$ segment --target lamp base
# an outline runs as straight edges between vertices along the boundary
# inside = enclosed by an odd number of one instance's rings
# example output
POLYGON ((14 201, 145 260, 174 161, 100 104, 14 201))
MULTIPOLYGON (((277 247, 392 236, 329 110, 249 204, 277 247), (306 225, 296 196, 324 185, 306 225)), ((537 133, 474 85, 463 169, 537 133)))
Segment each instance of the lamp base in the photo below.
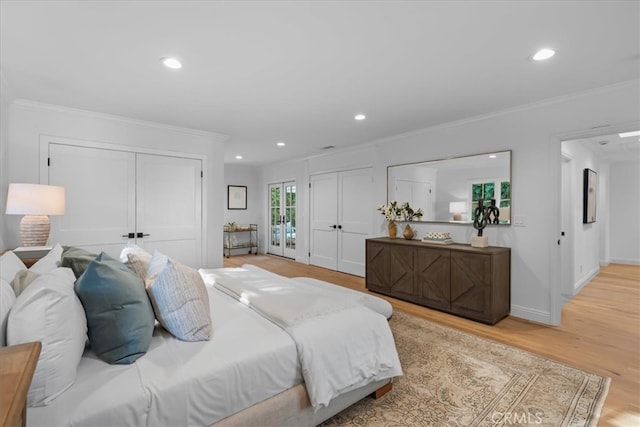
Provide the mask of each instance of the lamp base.
POLYGON ((25 215, 20 222, 20 235, 22 243, 22 246, 26 247, 39 246, 45 246, 49 236, 50 230, 50 222, 47 215, 25 215))
POLYGON ((488 243, 488 236, 472 236, 471 241, 471 246, 474 247, 484 248, 489 246, 488 243))

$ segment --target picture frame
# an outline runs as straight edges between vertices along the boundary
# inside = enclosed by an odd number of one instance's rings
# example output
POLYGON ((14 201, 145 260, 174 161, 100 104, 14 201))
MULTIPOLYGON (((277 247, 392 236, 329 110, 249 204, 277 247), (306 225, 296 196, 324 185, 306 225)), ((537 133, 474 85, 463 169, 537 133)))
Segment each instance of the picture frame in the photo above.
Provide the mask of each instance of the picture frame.
POLYGON ((228 210, 247 210, 247 186, 228 185, 228 210))
POLYGON ((589 168, 585 168, 583 172, 583 223, 586 224, 595 223, 596 221, 597 188, 597 173, 589 168))

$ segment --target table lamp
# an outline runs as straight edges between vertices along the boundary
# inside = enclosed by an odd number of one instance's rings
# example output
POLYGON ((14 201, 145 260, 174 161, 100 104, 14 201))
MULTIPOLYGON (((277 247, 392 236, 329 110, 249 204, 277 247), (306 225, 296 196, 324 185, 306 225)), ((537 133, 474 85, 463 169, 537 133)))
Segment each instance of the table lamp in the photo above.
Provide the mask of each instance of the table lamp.
POLYGON ((45 246, 50 232, 50 223, 48 215, 63 215, 65 211, 65 191, 63 187, 46 185, 18 183, 11 183, 8 189, 6 209, 6 215, 24 215, 20 223, 20 235, 23 247, 45 246))
POLYGON ((466 212, 466 203, 464 202, 450 202, 449 207, 449 212, 453 214, 453 216, 452 220, 455 221, 461 221, 462 216, 463 215, 461 214, 466 212))

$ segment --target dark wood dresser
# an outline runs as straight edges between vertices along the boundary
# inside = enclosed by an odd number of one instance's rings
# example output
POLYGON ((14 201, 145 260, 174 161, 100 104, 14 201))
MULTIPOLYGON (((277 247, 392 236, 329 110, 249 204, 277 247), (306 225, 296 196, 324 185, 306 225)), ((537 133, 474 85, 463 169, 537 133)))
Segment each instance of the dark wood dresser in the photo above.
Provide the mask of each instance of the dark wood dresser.
POLYGON ((428 307, 493 325, 510 313, 510 248, 501 247, 476 248, 463 244, 455 244, 443 245, 412 240, 383 238, 366 239, 366 286, 369 290, 428 307))

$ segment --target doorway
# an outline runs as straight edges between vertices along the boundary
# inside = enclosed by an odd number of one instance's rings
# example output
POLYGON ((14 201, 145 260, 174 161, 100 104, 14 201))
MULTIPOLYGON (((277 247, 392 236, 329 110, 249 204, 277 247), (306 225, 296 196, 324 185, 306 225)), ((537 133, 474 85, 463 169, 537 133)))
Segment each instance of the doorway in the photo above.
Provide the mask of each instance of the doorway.
POLYGON ((293 259, 295 259, 296 245, 297 213, 297 190, 295 181, 269 184, 269 235, 268 253, 293 259))

